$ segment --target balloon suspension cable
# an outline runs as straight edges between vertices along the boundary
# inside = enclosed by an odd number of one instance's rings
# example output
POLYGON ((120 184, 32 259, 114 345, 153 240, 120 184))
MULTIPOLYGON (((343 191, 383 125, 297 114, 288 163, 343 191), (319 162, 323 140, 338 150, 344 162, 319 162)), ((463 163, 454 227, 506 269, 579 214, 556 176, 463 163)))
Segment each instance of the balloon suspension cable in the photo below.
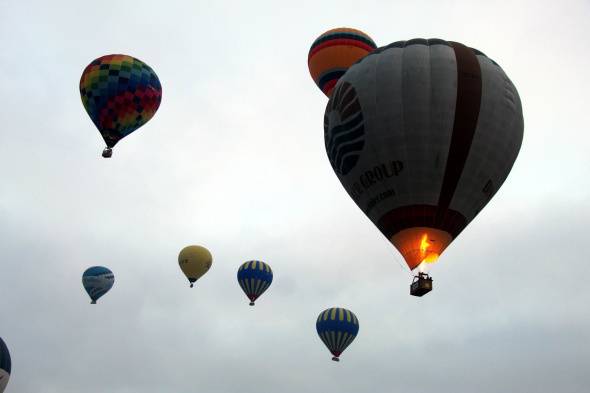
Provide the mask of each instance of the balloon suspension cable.
POLYGON ((254 306, 255 304, 253 301, 249 303, 250 306, 254 306))
POLYGON ((411 275, 412 273, 412 271, 406 263, 401 259, 400 259, 398 255, 394 252, 394 258, 402 270, 410 273, 411 275))
POLYGON ((333 359, 332 360, 336 362, 339 362, 339 358, 335 356, 331 358, 333 359))

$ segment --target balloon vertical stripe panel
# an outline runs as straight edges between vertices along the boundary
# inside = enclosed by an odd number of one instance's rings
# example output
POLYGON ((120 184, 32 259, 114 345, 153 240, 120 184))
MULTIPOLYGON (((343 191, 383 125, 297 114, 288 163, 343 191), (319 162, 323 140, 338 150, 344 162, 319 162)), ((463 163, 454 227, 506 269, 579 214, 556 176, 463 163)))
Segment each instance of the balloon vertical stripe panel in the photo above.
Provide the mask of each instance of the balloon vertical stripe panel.
POLYGON ((4 392, 7 386, 8 382, 10 378, 11 370, 11 360, 10 353, 6 344, 0 336, 0 393, 4 392))
POLYGON ((458 181, 453 198, 450 204, 450 210, 465 212, 467 217, 474 217, 481 211, 502 185, 513 165, 519 152, 523 136, 523 126, 522 109, 518 93, 502 69, 483 54, 476 56, 481 72, 481 101, 476 128, 471 142, 470 151, 465 161, 464 169, 458 181), (471 195, 480 195, 475 200, 471 195))
POLYGON ((457 43, 440 40, 417 39, 397 42, 375 50, 350 67, 338 82, 327 105, 324 120, 326 150, 332 166, 343 186, 354 201, 401 253, 412 270, 427 259, 435 260, 489 201, 507 177, 520 149, 524 129, 521 104, 515 87, 500 67, 482 53, 457 43), (354 134, 348 140, 341 137, 342 130, 350 128, 351 107, 362 116, 363 132, 354 134))
POLYGON ((250 305, 254 305, 254 303, 269 287, 273 279, 273 272, 269 265, 261 261, 252 260, 244 263, 239 267, 237 274, 237 279, 240 286, 246 295, 251 300, 250 305))

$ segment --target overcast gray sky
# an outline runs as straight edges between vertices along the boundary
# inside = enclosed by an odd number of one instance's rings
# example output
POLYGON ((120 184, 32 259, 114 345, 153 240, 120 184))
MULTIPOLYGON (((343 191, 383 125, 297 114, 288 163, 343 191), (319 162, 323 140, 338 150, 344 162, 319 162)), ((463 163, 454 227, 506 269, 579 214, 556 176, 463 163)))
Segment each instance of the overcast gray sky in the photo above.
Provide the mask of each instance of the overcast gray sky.
POLYGON ((590 381, 590 291, 583 280, 588 276, 590 170, 588 122, 590 7, 589 1, 216 1, 0 1, 0 335, 11 349, 13 366, 7 393, 155 393, 446 392, 585 392, 590 381), (338 25, 359 28, 371 35, 378 45, 417 37, 449 39, 480 49, 500 64, 518 89, 523 104, 525 127, 522 149, 509 178, 491 202, 448 249, 433 270, 435 291, 421 299, 408 296, 410 275, 399 254, 354 204, 335 177, 325 153, 322 124, 326 98, 312 82, 307 69, 307 51, 316 36, 338 25), (112 160, 99 157, 104 144, 84 110, 77 91, 81 72, 92 59, 108 53, 127 53, 144 61, 156 71, 163 85, 163 103, 153 120, 117 145, 112 160), (336 365, 315 332, 315 320, 319 312, 334 305, 353 309, 360 321, 360 334, 336 365), (234 277, 241 262, 255 258, 269 262, 275 273, 273 285, 252 309, 234 277), (178 250, 191 243, 207 246, 215 257, 212 268, 191 291, 177 264, 178 250), (109 266, 117 276, 114 288, 93 307, 81 285, 81 272, 93 264, 109 266))

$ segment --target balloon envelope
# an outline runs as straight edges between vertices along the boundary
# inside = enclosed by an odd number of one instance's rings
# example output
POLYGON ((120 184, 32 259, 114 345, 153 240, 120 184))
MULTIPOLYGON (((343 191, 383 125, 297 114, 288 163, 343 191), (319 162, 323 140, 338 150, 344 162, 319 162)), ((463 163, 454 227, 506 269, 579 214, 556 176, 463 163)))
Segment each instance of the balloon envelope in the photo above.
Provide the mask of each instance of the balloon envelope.
POLYGON ((350 345, 357 335, 359 330, 359 323, 355 314, 348 310, 343 308, 329 308, 320 313, 316 322, 316 330, 321 339, 329 350, 334 355, 333 360, 337 361, 341 353, 350 345))
POLYGON ((246 295, 251 301, 250 305, 254 306, 254 303, 268 288, 272 282, 273 278, 273 273, 269 265, 261 261, 251 260, 253 261, 248 261, 242 264, 238 270, 237 274, 237 278, 240 286, 246 295))
POLYGON ((482 53, 458 43, 434 39, 418 39, 397 42, 372 52, 350 68, 339 81, 326 108, 324 123, 326 151, 335 172, 351 198, 403 255, 410 269, 414 269, 423 262, 433 262, 490 200, 507 177, 519 152, 523 135, 523 115, 518 92, 499 65, 482 53))
POLYGON ((194 282, 195 282, 209 270, 212 264, 212 255, 205 247, 194 245, 183 248, 179 254, 178 259, 179 265, 182 271, 190 282, 192 287, 194 282))
POLYGON ((11 359, 10 354, 6 345, 2 338, 0 336, 0 393, 4 392, 8 383, 10 377, 11 369, 11 359))
POLYGON ((351 65, 353 64, 376 48, 376 46, 372 39, 366 34, 359 30, 343 27, 330 30, 322 34, 315 40, 310 49, 308 55, 308 67, 313 80, 320 89, 329 97, 335 84, 351 65))
POLYGON ((113 147, 118 141, 136 130, 152 118, 160 105, 162 93, 162 87, 156 74, 148 65, 133 57, 121 54, 113 54, 100 57, 91 62, 84 70, 80 82, 80 93, 83 104, 88 114, 99 131, 109 148, 113 147))
POLYGON ((108 268, 101 266, 94 266, 89 268, 83 273, 82 282, 84 287, 91 299, 93 304, 95 304, 97 300, 109 291, 112 287, 114 283, 114 274, 108 268))

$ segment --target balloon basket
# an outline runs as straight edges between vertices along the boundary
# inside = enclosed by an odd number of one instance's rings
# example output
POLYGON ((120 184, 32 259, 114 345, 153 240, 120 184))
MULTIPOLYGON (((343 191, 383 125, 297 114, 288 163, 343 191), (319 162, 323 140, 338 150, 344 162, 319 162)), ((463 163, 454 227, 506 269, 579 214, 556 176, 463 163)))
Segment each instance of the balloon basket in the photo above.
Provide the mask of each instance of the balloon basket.
POLYGON ((112 155, 112 148, 108 148, 108 147, 103 150, 102 155, 103 158, 110 158, 112 155))
POLYGON ((334 356, 333 358, 332 356, 332 360, 336 362, 339 362, 339 358, 334 356))
POLYGON ((428 274, 424 273, 419 273, 418 276, 414 276, 413 281, 410 287, 410 295, 420 297, 431 291, 433 286, 432 283, 432 278, 428 274))
POLYGON ((92 300, 90 304, 96 304, 96 301, 94 300, 92 300))
POLYGON ((250 302, 249 304, 250 306, 254 306, 256 304, 254 302, 250 302))

